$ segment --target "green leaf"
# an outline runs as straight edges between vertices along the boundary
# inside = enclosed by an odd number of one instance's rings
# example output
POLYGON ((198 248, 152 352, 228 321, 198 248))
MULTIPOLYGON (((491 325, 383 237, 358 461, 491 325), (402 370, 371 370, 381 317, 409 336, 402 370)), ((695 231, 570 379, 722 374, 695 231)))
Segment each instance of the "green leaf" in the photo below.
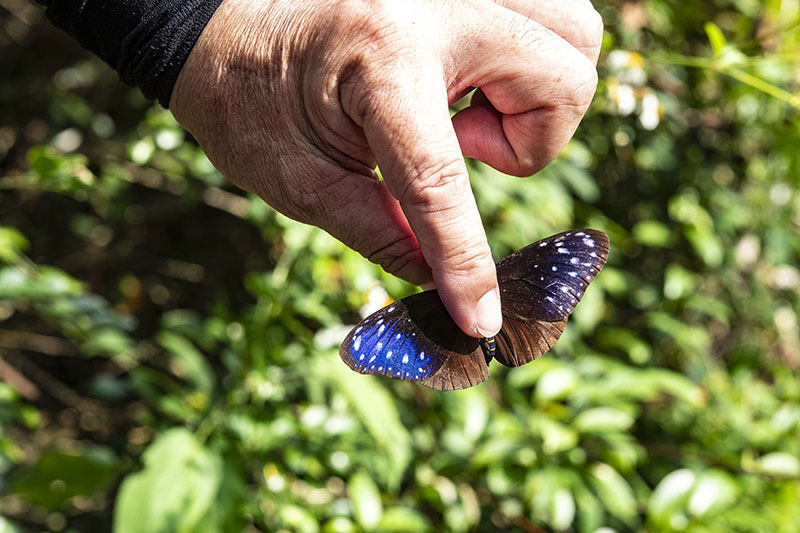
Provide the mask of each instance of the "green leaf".
POLYGON ((561 366, 553 369, 543 374, 538 380, 535 394, 537 399, 543 401, 550 401, 565 398, 578 386, 579 379, 575 371, 566 366, 561 366))
POLYGON ((333 351, 326 356, 319 357, 316 369, 319 379, 330 381, 339 393, 348 399, 349 404, 370 434, 377 442, 388 458, 390 468, 380 470, 384 480, 390 487, 396 487, 409 463, 411 452, 411 437, 399 418, 395 398, 387 392, 376 377, 363 375, 351 371, 333 351))
POLYGON ((158 343, 172 355, 175 369, 179 376, 185 379, 194 385, 201 391, 210 392, 214 385, 214 374, 204 355, 189 341, 184 337, 171 332, 163 331, 157 337, 158 343))
POLYGON ((110 449, 96 447, 84 450, 80 453, 69 451, 52 451, 44 453, 35 464, 25 468, 12 479, 11 486, 12 492, 32 503, 56 510, 70 499, 76 496, 90 497, 107 486, 116 470, 116 458, 110 449))
POLYGON ((637 508, 636 500, 630 484, 613 468, 607 464, 597 463, 590 468, 591 475, 590 479, 595 488, 595 492, 598 497, 605 505, 608 511, 624 522, 629 523, 636 516, 637 508))
POLYGON ((690 514, 697 516, 709 515, 730 507, 738 499, 739 487, 728 473, 718 470, 709 470, 700 474, 688 502, 688 510, 690 514))
POLYGON ((403 507, 392 507, 385 511, 380 521, 374 531, 390 533, 416 532, 423 533, 430 530, 430 526, 425 517, 416 511, 403 507))
POLYGON ((650 515, 662 522, 667 522, 673 513, 683 508, 684 504, 688 501, 692 490, 695 485, 697 478, 696 474, 692 471, 688 469, 680 469, 669 473, 661 480, 654 490, 648 502, 648 507, 650 515))
POLYGON ((772 452, 764 455, 759 458, 756 463, 759 471, 772 476, 786 478, 795 478, 800 477, 800 461, 797 456, 782 452, 772 452))
POLYGON ((642 244, 653 247, 667 247, 672 239, 672 232, 666 225, 659 221, 653 220, 646 220, 638 222, 633 228, 632 231, 634 238, 642 244))
POLYGON ((712 47, 712 50, 715 56, 720 56, 727 44, 726 40, 722 31, 717 25, 710 21, 705 23, 704 28, 709 41, 712 47))
POLYGON ((21 531, 18 525, 15 524, 10 520, 0 515, 0 533, 18 533, 21 531))
POLYGON ((164 533, 215 532, 222 528, 217 520, 208 520, 212 516, 219 516, 214 508, 218 505, 219 493, 223 478, 223 465, 220 457, 206 448, 186 429, 176 428, 163 433, 143 453, 144 469, 125 478, 120 488, 114 515, 114 532, 119 533, 164 533))
POLYGON ((319 529, 319 525, 314 515, 307 510, 296 505, 289 505, 282 508, 280 512, 280 518, 286 525, 290 526, 290 530, 300 533, 316 533, 319 529))
POLYGON ((632 426, 635 420, 631 414, 621 409, 609 407, 597 407, 582 412, 573 420, 573 427, 579 431, 585 433, 611 431, 622 431, 626 430, 632 426))
POLYGON ((27 248, 29 244, 27 240, 22 233, 13 228, 0 226, 0 261, 4 261, 9 262, 17 258, 19 254, 27 248))
POLYGON ((366 529, 372 529, 380 521, 383 511, 380 494, 379 490, 369 475, 363 472, 358 472, 350 478, 348 485, 348 494, 353 506, 353 513, 358 523, 366 529))

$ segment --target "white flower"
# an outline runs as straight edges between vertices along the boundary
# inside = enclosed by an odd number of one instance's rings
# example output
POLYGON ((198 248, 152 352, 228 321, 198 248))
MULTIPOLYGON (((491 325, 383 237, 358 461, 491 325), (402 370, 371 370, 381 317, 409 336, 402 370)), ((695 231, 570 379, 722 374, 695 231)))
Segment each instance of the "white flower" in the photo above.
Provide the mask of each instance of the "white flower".
POLYGON ((662 112, 662 108, 657 96, 654 92, 647 92, 642 99, 641 109, 639 117, 640 122, 645 129, 652 130, 656 128, 660 122, 662 112))

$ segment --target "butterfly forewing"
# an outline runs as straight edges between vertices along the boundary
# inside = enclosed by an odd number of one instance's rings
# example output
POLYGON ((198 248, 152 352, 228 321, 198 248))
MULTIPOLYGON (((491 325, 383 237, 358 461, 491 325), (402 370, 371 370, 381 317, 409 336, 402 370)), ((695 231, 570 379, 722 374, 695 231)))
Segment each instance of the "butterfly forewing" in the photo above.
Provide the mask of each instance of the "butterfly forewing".
POLYGON ((605 263, 608 252, 608 237, 601 232, 590 230, 576 230, 555 235, 532 244, 506 257, 497 264, 497 272, 504 315, 515 317, 523 321, 539 320, 552 321, 560 320, 570 314, 582 297, 586 289, 605 263))
POLYGON ((367 317, 352 330, 340 347, 340 356, 351 369, 364 374, 382 375, 409 381, 419 381, 430 387, 445 390, 468 387, 485 380, 488 376, 479 341, 466 335, 455 325, 435 291, 426 291, 398 301, 367 317), (447 362, 452 357, 466 360, 462 361, 447 362), (483 368, 476 362, 483 361, 483 368))
POLYGON ((497 343, 496 360, 507 366, 519 366, 539 357, 550 349, 563 333, 567 320, 589 285, 603 266, 607 258, 609 242, 605 233, 592 230, 576 230, 555 235, 530 245, 506 257, 497 264, 497 269, 504 320, 502 329, 496 338, 497 343))

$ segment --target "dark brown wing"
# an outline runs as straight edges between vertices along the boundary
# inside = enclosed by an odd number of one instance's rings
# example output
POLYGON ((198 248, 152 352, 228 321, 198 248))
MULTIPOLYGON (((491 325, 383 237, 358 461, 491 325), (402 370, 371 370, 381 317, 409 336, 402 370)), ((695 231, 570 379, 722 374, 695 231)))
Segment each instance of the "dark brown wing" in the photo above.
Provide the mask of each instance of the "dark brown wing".
POLYGON ((444 391, 464 389, 479 384, 488 379, 489 373, 487 364, 482 350, 479 346, 476 351, 467 355, 460 355, 450 356, 439 370, 419 383, 434 389, 444 391))
POLYGON ((556 342, 563 332, 567 321, 566 317, 559 321, 550 322, 538 320, 528 321, 521 321, 504 314, 504 322, 502 330, 495 338, 497 346, 495 357, 501 364, 511 367, 520 366, 532 361, 547 352, 556 342))
POLYGON ((594 230, 574 230, 555 235, 532 244, 508 256, 499 262, 497 268, 504 322, 503 328, 496 338, 497 343, 496 360, 507 366, 519 366, 539 357, 551 348, 563 333, 567 319, 584 294, 585 290, 606 263, 610 241, 604 233, 594 230))

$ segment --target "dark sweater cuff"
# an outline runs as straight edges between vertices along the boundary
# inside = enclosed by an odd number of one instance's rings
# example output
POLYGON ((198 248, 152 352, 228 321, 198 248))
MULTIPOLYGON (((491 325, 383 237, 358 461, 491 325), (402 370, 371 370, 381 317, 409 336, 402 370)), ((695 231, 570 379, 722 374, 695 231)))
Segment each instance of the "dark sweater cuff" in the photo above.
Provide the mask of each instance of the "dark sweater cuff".
POLYGON ((46 13, 51 21, 74 37, 81 46, 95 53, 117 71, 122 81, 140 88, 146 97, 157 99, 164 107, 168 107, 172 90, 179 73, 201 33, 222 0, 37 0, 47 6, 46 13))

